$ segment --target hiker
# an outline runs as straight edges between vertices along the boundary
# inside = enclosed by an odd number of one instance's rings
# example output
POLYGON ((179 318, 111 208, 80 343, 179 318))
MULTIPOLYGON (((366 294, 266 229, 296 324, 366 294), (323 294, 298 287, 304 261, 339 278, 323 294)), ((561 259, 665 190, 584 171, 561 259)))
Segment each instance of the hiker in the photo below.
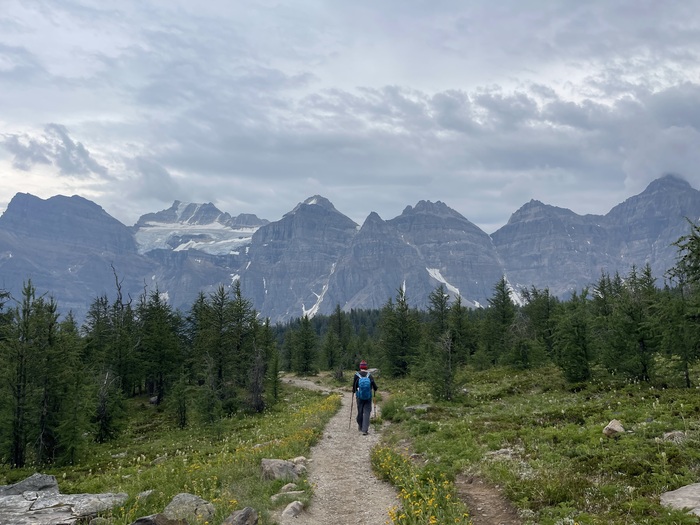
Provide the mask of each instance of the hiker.
POLYGON ((368 432, 372 407, 372 399, 378 388, 373 378, 368 371, 367 361, 361 360, 359 367, 359 371, 355 373, 353 380, 352 392, 356 395, 358 412, 356 420, 358 425, 358 429, 364 435, 368 435, 368 432))

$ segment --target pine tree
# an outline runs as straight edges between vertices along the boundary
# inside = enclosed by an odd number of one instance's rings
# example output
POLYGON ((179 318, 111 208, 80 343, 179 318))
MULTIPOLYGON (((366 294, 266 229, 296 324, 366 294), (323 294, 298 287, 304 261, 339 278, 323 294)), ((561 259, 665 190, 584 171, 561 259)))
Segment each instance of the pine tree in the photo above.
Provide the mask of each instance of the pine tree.
POLYGON ((494 294, 488 301, 490 306, 486 311, 484 320, 482 324, 481 343, 476 360, 481 367, 491 366, 503 360, 505 356, 509 355, 511 348, 511 325, 515 318, 516 307, 511 299, 509 285, 504 275, 494 287, 494 294))
POLYGON ((470 320, 469 309, 463 306, 461 296, 457 296, 450 307, 448 322, 451 336, 451 344, 457 364, 466 364, 474 353, 476 351, 477 343, 474 324, 470 320))
POLYGON ((417 312, 409 307, 407 298, 403 289, 397 291, 396 304, 390 299, 382 310, 380 323, 381 343, 389 377, 400 377, 408 374, 410 366, 414 364, 421 341, 421 329, 417 312))
POLYGON ((78 460, 79 456, 85 445, 85 436, 89 429, 88 415, 90 411, 88 403, 90 396, 88 375, 80 358, 84 343, 74 319, 70 313, 60 324, 58 344, 63 363, 62 372, 62 399, 56 432, 58 445, 56 452, 56 460, 62 464, 75 464, 78 460))
POLYGON ((313 374, 317 373, 317 337, 314 331, 309 318, 307 315, 302 317, 300 327, 295 333, 293 347, 293 368, 296 373, 300 375, 313 374))
POLYGON ((168 387, 176 380, 177 372, 182 365, 181 354, 179 350, 179 334, 181 323, 180 319, 163 299, 157 288, 149 295, 147 301, 144 297, 139 307, 140 333, 138 350, 143 368, 143 379, 146 385, 148 393, 156 397, 156 404, 160 404, 163 400, 168 387))
POLYGON ((36 385, 31 381, 35 374, 34 366, 37 361, 38 349, 36 343, 41 340, 38 336, 36 290, 29 280, 23 287, 21 303, 13 309, 7 338, 2 346, 8 368, 9 406, 11 414, 9 424, 9 462, 12 467, 20 468, 26 466, 28 441, 31 430, 30 425, 35 409, 36 385))
POLYGON ((566 378, 571 382, 580 382, 587 381, 591 376, 591 366, 594 358, 591 337, 590 308, 587 288, 579 294, 574 293, 569 301, 563 304, 557 315, 554 336, 555 344, 559 349, 557 357, 557 363, 562 370, 566 378))

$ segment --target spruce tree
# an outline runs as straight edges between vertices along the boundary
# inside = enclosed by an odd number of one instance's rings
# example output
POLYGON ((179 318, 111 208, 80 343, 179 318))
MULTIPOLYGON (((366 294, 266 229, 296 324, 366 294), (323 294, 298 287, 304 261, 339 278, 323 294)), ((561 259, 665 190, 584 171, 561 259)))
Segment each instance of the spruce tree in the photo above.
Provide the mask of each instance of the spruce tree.
POLYGON ((381 343, 389 377, 399 377, 408 375, 410 366, 414 364, 417 357, 421 342, 421 328, 417 312, 409 307, 408 301, 403 288, 397 291, 396 304, 390 299, 382 310, 380 325, 381 343))
POLYGON ((557 315, 554 336, 555 344, 559 349, 557 356, 557 363, 562 370, 567 380, 571 382, 582 382, 591 378, 592 365, 594 358, 591 334, 590 308, 587 288, 578 295, 575 291, 570 300, 563 304, 557 315))
POLYGON ((304 315, 301 320, 301 323, 294 335, 293 350, 293 368, 296 373, 300 375, 313 374, 317 373, 317 337, 314 331, 308 316, 304 315))
POLYGON ((480 345, 476 359, 481 367, 492 366, 502 361, 510 353, 512 341, 511 325, 515 318, 516 308, 511 299, 510 288, 504 275, 495 285, 493 296, 488 300, 489 306, 485 313, 485 317, 482 326, 480 345))

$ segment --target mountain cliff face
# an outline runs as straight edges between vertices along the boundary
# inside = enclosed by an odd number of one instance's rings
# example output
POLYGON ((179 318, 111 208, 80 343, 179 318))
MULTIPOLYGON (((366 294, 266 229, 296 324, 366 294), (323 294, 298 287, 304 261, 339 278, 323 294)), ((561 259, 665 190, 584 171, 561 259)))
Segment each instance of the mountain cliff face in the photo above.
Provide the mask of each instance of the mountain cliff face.
POLYGON ((696 222, 700 216, 700 193, 683 180, 673 175, 667 175, 654 181, 641 193, 616 206, 605 216, 588 215, 580 216, 569 210, 546 205, 537 201, 527 203, 512 215, 508 223, 491 236, 500 256, 508 278, 516 289, 534 285, 540 288, 548 287, 553 294, 563 296, 595 283, 603 271, 612 274, 619 272, 624 277, 634 264, 639 268, 649 263, 658 283, 662 284, 665 271, 674 265, 677 251, 672 243, 690 231, 686 217, 696 222))
MULTIPOLYGON (((417 250, 421 255, 421 276, 430 276, 429 280, 423 279, 422 285, 415 292, 417 297, 425 298, 441 283, 452 296, 461 295, 465 301, 465 305, 483 303, 486 298, 491 296, 494 284, 502 277, 503 271, 498 254, 489 236, 479 228, 464 217, 441 202, 420 201, 415 207, 407 207, 400 216, 387 222, 401 233, 403 239, 417 250)), ((420 306, 428 305, 425 300, 421 300, 420 306)))
POLYGON ((72 309, 80 319, 95 298, 115 291, 115 270, 126 290, 138 290, 151 275, 152 263, 138 254, 135 241, 129 229, 92 202, 77 196, 70 197, 56 196, 45 201, 27 194, 19 194, 12 199, 0 221, 0 285, 19 299, 23 284, 30 280, 39 294, 48 293, 56 298, 59 305, 64 312, 72 309))
POLYGON ((328 287, 328 282, 340 256, 357 231, 357 224, 336 210, 329 200, 319 196, 314 196, 299 204, 279 221, 263 225, 253 234, 246 265, 241 271, 241 290, 263 316, 276 321, 318 312, 328 287))
POLYGON ((304 315, 329 314, 339 305, 343 309, 380 308, 403 287, 412 306, 425 308, 430 293, 441 283, 452 296, 460 295, 464 305, 483 306, 492 295, 495 283, 504 275, 515 290, 536 285, 562 297, 595 283, 603 272, 627 274, 632 264, 642 267, 648 262, 661 285, 664 272, 676 262, 676 248, 671 244, 690 230, 686 219, 700 220, 700 193, 679 177, 665 176, 651 183, 645 191, 624 201, 604 216, 582 215, 534 200, 519 208, 505 225, 490 236, 443 202, 420 201, 389 221, 372 212, 360 227, 321 196, 311 197, 272 224, 251 214, 233 217, 210 204, 175 203, 169 209, 144 215, 129 229, 95 204, 78 196, 44 199, 18 193, 0 219, 0 286, 19 298, 23 281, 31 280, 39 292, 54 295, 63 311, 72 310, 80 320, 97 295, 115 296, 115 274, 121 279, 123 292, 135 298, 146 288, 164 293, 174 307, 187 311, 200 291, 209 293, 240 280, 243 293, 263 316, 277 322, 304 315))

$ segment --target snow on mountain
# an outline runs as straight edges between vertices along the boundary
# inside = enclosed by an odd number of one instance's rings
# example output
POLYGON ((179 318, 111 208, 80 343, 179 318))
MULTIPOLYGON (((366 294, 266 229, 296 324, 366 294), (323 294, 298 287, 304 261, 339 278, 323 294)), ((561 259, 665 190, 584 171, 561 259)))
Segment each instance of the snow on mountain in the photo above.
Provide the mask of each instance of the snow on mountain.
POLYGON ((248 214, 233 218, 227 213, 222 212, 210 203, 205 204, 187 203, 175 201, 169 209, 154 213, 143 215, 134 227, 134 236, 138 246, 138 251, 142 254, 159 249, 176 251, 189 250, 197 250, 213 255, 237 254, 251 244, 253 234, 260 226, 269 222, 248 214))
POLYGON ((225 255, 240 252, 251 243, 253 234, 259 227, 249 227, 233 228, 219 223, 203 224, 169 223, 149 222, 139 228, 135 233, 139 253, 143 254, 156 249, 163 249, 177 251, 193 249, 214 255, 225 255))

